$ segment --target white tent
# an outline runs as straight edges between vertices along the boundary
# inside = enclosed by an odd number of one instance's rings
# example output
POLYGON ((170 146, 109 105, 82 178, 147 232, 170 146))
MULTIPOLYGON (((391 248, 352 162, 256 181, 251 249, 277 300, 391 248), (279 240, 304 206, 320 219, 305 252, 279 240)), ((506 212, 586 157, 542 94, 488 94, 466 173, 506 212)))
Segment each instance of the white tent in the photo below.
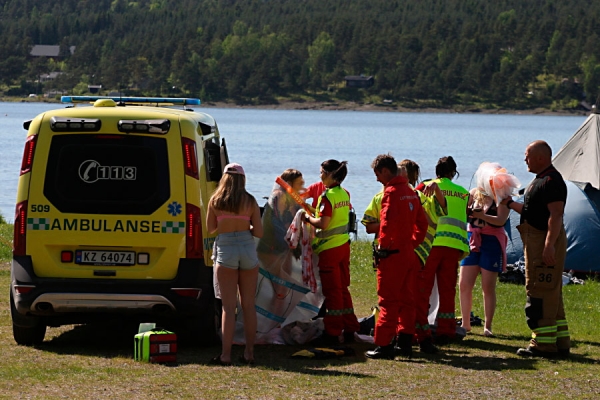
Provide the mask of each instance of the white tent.
POLYGON ((557 170, 561 173, 564 179, 575 182, 588 183, 595 189, 600 189, 600 114, 592 113, 575 133, 557 153, 553 159, 553 164, 557 170))

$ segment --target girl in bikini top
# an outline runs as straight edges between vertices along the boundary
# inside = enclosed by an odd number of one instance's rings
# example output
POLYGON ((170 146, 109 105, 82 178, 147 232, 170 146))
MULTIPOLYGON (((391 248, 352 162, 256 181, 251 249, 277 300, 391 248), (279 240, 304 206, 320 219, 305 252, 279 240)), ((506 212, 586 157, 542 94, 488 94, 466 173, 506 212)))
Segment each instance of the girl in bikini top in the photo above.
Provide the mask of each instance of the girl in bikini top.
POLYGON ((207 228, 209 233, 217 232, 221 234, 235 232, 251 231, 254 237, 261 237, 263 233, 259 207, 254 197, 247 192, 245 188, 245 174, 243 168, 238 164, 233 163, 226 166, 222 177, 217 188, 211 197, 208 205, 207 216, 207 228))
POLYGON ((251 220, 250 216, 244 215, 229 215, 223 214, 225 215, 221 215, 217 216, 217 222, 219 222, 225 219, 236 219, 245 220, 249 222, 251 221, 251 220))

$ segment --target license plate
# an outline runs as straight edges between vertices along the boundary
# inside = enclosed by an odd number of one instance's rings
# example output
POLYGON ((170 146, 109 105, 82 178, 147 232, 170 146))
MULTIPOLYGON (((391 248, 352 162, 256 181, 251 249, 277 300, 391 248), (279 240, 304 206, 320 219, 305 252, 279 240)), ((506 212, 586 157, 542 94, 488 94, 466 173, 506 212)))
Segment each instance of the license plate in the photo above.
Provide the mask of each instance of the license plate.
POLYGON ((75 264, 90 265, 115 266, 123 265, 124 266, 135 265, 135 252, 127 251, 108 251, 86 250, 77 250, 75 256, 75 264))

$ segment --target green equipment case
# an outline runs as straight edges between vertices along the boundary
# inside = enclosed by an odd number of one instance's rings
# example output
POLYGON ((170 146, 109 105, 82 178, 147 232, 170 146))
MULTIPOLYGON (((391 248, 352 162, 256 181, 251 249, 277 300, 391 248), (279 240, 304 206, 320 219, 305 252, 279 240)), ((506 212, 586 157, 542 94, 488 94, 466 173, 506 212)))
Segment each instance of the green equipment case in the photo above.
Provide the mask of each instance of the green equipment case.
POLYGON ((167 363, 176 362, 177 348, 177 337, 175 333, 162 329, 158 328, 152 330, 136 334, 134 338, 134 359, 137 361, 143 361, 153 363, 167 363))

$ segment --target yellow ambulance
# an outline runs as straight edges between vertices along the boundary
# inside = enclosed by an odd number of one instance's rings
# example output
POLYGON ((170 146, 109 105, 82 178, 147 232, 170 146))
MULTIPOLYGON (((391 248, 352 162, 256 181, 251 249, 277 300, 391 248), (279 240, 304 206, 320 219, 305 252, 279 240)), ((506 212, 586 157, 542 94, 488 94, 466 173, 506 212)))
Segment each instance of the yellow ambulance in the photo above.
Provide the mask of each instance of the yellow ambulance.
POLYGON ((207 204, 228 161, 225 143, 220 137, 216 122, 211 116, 189 108, 200 104, 199 99, 119 97, 63 96, 62 102, 73 104, 65 108, 45 112, 23 124, 27 132, 17 193, 10 295, 14 339, 20 345, 36 345, 43 341, 47 327, 119 319, 135 322, 151 322, 193 332, 206 340, 215 339, 215 305, 211 253, 214 236, 207 233, 205 220, 207 204))

